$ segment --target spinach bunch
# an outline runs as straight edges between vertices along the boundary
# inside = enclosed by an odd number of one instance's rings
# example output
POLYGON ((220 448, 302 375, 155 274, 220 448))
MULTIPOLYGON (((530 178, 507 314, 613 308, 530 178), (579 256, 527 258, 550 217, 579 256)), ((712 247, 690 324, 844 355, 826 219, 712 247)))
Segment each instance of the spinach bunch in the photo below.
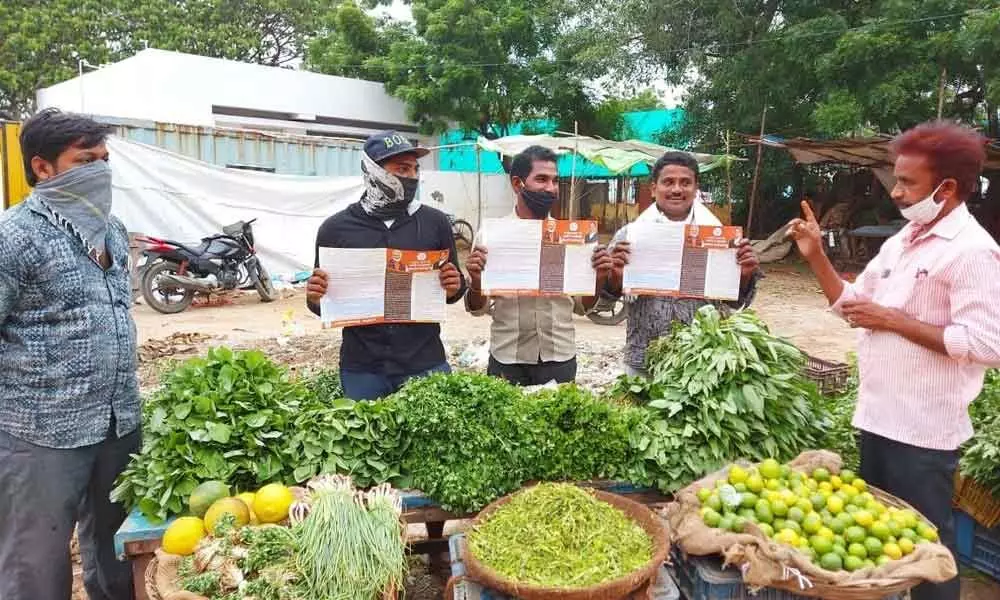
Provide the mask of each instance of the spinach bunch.
POLYGON ((859 469, 860 456, 857 431, 852 422, 857 402, 858 388, 858 372, 856 362, 852 358, 851 363, 851 371, 845 386, 840 392, 822 398, 823 407, 830 417, 830 425, 824 434, 820 446, 837 453, 843 460, 844 467, 855 471, 859 469))
POLYGON ((200 482, 220 479, 239 489, 254 489, 268 482, 286 480, 292 475, 284 439, 295 418, 310 406, 310 395, 302 384, 291 379, 286 370, 276 365, 259 351, 234 352, 226 347, 208 351, 207 357, 190 359, 168 374, 161 389, 144 402, 144 445, 118 479, 112 498, 130 507, 137 506, 147 516, 155 520, 183 512, 189 495, 200 482))
POLYGON ((644 432, 636 438, 646 457, 650 483, 670 492, 738 458, 761 460, 770 456, 784 461, 817 444, 829 423, 816 386, 803 376, 804 355, 791 344, 770 334, 765 324, 753 312, 741 311, 724 318, 713 305, 701 307, 690 325, 678 324, 670 335, 654 341, 646 352, 650 379, 626 378, 618 382, 612 391, 648 407, 654 413, 644 432))
POLYGON ((994 496, 1000 497, 1000 370, 990 369, 986 374, 983 388, 976 400, 970 405, 970 416, 975 431, 974 436, 964 447, 959 466, 962 475, 973 480, 990 490, 994 496))
POLYGON ((385 401, 369 402, 357 402, 347 399, 320 396, 315 404, 296 417, 288 435, 286 452, 292 469, 291 481, 302 482, 322 473, 350 474, 358 487, 367 487, 385 482, 396 482, 401 474, 402 453, 409 444, 409 437, 402 425, 394 403, 385 401))

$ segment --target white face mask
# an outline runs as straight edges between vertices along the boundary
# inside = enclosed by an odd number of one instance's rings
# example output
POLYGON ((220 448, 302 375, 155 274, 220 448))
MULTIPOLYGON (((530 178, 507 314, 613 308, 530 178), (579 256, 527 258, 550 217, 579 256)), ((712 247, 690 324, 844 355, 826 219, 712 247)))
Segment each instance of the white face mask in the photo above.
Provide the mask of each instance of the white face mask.
POLYGON ((919 225, 926 225, 932 222, 937 218, 944 207, 944 202, 936 202, 934 197, 940 188, 940 183, 929 196, 922 200, 910 206, 900 209, 902 216, 909 221, 919 225))

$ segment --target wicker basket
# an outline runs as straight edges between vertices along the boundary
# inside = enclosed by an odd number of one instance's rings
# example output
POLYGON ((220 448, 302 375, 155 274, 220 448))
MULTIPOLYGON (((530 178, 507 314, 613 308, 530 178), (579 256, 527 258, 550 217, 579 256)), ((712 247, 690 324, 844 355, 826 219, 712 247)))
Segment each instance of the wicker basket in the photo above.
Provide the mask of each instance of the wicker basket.
POLYGON ((993 495, 988 489, 971 479, 962 476, 956 472, 955 477, 955 489, 953 499, 953 505, 968 514, 981 525, 987 528, 992 528, 1000 524, 1000 499, 993 495))
MULTIPOLYGON (((633 592, 655 580, 659 570, 669 554, 669 542, 666 529, 661 519, 644 505, 621 496, 597 490, 592 490, 596 498, 617 508, 640 525, 652 539, 654 547, 653 558, 640 569, 628 575, 599 585, 582 588, 554 588, 518 583, 501 575, 477 560, 466 544, 463 559, 470 578, 489 588, 523 600, 616 600, 626 598, 633 592)), ((512 498, 516 492, 494 502, 481 511, 473 523, 474 527, 484 522, 488 517, 512 498)))
POLYGON ((806 354, 807 362, 803 373, 806 377, 816 383, 822 395, 832 395, 841 392, 846 386, 850 373, 850 366, 843 363, 828 361, 806 354))
MULTIPOLYGON (((834 585, 816 581, 812 581, 813 587, 806 589, 802 589, 794 578, 779 582, 772 583, 771 587, 807 597, 818 598, 825 600, 882 600, 888 596, 900 594, 922 583, 921 579, 914 578, 902 580, 892 585, 876 587, 846 583, 834 585)), ((869 492, 880 502, 888 506, 912 511, 922 519, 927 520, 920 512, 901 499, 876 488, 869 488, 869 492)))

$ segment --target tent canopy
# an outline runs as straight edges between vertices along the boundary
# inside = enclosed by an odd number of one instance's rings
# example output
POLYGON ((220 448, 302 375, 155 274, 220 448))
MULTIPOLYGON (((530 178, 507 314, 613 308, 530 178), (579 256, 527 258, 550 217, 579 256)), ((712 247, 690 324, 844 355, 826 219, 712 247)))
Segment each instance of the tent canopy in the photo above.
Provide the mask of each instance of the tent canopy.
MULTIPOLYGON (((612 174, 617 175, 631 171, 635 167, 644 166, 649 167, 664 153, 675 149, 642 140, 613 141, 584 136, 523 135, 513 135, 491 140, 479 136, 476 144, 484 150, 501 154, 505 156, 513 156, 534 145, 545 147, 560 155, 575 153, 587 161, 604 168, 612 174)), ((691 153, 699 163, 701 172, 705 172, 744 159, 731 155, 718 155, 691 153)))
MULTIPOLYGON (((893 162, 890 156, 889 147, 893 137, 886 135, 862 138, 847 138, 828 140, 820 140, 805 138, 783 138, 772 134, 761 138, 751 136, 750 141, 755 144, 759 142, 766 146, 787 150, 799 164, 808 164, 835 163, 880 169, 891 168, 893 162)), ((1000 170, 1000 149, 995 141, 987 146, 987 162, 985 166, 986 171, 1000 170)))

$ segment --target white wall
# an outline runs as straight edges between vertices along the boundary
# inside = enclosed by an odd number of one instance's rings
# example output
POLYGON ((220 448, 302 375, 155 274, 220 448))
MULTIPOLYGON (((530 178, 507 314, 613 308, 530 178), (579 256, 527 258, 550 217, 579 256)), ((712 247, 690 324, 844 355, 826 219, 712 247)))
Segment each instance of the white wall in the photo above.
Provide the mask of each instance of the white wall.
MULTIPOLYGON (((212 110, 213 105, 384 123, 393 126, 410 125, 403 102, 388 95, 379 83, 152 49, 148 49, 120 62, 85 72, 83 76, 37 91, 38 108, 54 106, 70 111, 115 117, 210 127, 218 124, 212 110)), ((315 130, 337 127, 295 123, 315 130)), ((230 125, 240 117, 218 116, 230 125)), ((345 134, 358 132, 345 127, 345 134)))
MULTIPOLYGON (((437 208, 469 222, 476 229, 480 222, 479 197, 477 193, 477 174, 448 171, 421 171, 420 198, 422 203, 437 208), (439 193, 443 200, 443 205, 435 199, 435 192, 439 193)), ((494 174, 483 174, 482 179, 482 218, 502 217, 511 213, 514 207, 515 197, 507 176, 494 174)))

